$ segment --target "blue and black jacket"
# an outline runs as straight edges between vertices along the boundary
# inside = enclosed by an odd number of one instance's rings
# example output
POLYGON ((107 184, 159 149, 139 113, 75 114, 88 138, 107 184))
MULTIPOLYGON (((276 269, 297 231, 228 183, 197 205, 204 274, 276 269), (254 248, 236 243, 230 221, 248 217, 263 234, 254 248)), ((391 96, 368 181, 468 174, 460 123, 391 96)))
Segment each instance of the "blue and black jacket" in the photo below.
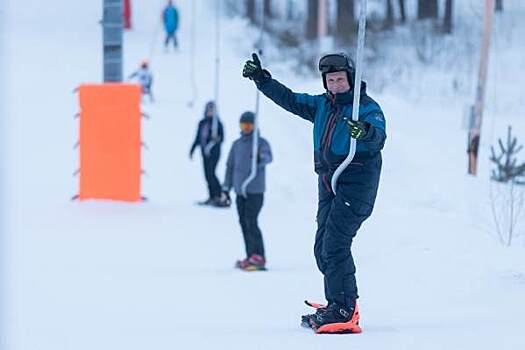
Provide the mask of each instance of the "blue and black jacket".
MULTIPOLYGON (((259 90, 276 103, 288 111, 314 124, 313 137, 315 168, 315 172, 319 174, 327 190, 331 192, 330 183, 334 171, 344 160, 348 156, 350 137, 346 121, 352 117, 353 95, 353 89, 346 93, 333 95, 329 93, 314 95, 302 93, 295 93, 275 79, 269 78, 256 82, 259 90)), ((379 105, 370 97, 366 93, 366 83, 362 82, 359 115, 359 120, 368 124, 368 131, 363 139, 357 140, 355 157, 350 165, 340 176, 339 183, 362 183, 365 187, 370 183, 375 189, 363 199, 374 200, 381 169, 381 154, 386 138, 386 127, 384 115, 379 105)))

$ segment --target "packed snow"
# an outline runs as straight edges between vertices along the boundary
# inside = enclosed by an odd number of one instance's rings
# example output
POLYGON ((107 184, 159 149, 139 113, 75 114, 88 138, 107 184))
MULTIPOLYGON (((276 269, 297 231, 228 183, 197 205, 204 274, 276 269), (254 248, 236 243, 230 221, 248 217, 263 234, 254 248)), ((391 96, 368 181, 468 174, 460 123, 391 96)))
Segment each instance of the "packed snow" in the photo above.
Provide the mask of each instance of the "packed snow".
MULTIPOLYGON (((525 257, 525 218, 517 226, 519 236, 511 248, 499 244, 490 212, 489 148, 511 123, 523 144, 525 102, 522 87, 525 59, 520 44, 525 25, 516 19, 525 14, 522 1, 506 1, 506 7, 492 47, 501 48, 492 57, 478 177, 467 176, 466 131, 460 127, 464 109, 474 101, 469 93, 448 99, 436 95, 432 84, 440 85, 439 74, 429 73, 426 83, 403 81, 378 90, 369 80, 369 94, 381 104, 387 119, 387 139, 381 183, 373 215, 360 230, 353 244, 360 295, 362 335, 319 336, 299 326, 300 315, 309 311, 302 300, 323 301, 323 284, 313 256, 317 182, 313 170, 311 126, 261 97, 260 120, 261 133, 271 144, 275 160, 267 169, 267 192, 260 220, 266 246, 269 272, 247 273, 233 269, 234 260, 243 257, 243 244, 235 209, 209 209, 194 204, 207 196, 199 156, 190 162, 187 154, 205 103, 213 98, 215 69, 215 22, 213 1, 196 1, 196 56, 191 55, 191 0, 177 1, 181 15, 180 50, 164 52, 159 16, 164 1, 133 1, 133 30, 125 34, 124 71, 129 75, 145 57, 152 63, 156 101, 141 106, 153 118, 143 121, 143 138, 149 149, 143 151, 143 193, 150 200, 137 204, 98 201, 74 202, 69 200, 78 190, 78 178, 71 176, 78 166, 78 150, 72 149, 78 137, 78 99, 72 90, 81 83, 101 82, 101 31, 102 1, 31 0, 23 1, 7 0, 5 44, 3 129, 4 231, 2 245, 2 345, 5 350, 50 349, 248 349, 525 349, 525 257), (196 95, 191 87, 190 66, 195 62, 196 95)), ((227 129, 218 176, 224 177, 224 157, 238 133, 238 119, 242 112, 254 109, 256 92, 253 83, 241 77, 242 64, 250 55, 259 32, 242 19, 221 17, 219 114, 227 129)), ((263 60, 264 67, 295 91, 322 93, 321 79, 300 77, 289 69, 291 58, 263 60)), ((425 73, 414 71, 412 77, 424 80, 425 73)))

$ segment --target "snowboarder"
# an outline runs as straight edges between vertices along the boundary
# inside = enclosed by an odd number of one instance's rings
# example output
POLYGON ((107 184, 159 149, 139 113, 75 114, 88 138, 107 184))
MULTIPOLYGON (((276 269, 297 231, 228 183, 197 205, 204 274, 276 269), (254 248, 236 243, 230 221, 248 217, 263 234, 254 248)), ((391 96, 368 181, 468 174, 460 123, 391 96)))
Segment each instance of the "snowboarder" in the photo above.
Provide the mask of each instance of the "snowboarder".
POLYGON ((242 184, 249 177, 251 169, 252 149, 254 140, 254 113, 247 111, 242 114, 240 120, 241 135, 233 144, 228 155, 222 200, 228 202, 230 201, 229 192, 233 186, 236 196, 236 205, 246 250, 246 258, 236 262, 236 267, 248 271, 265 270, 266 261, 262 233, 258 225, 258 216, 263 205, 265 186, 265 166, 272 162, 272 155, 269 142, 260 136, 258 140, 257 165, 257 172, 255 177, 246 188, 246 197, 243 196, 242 184))
POLYGON ((221 185, 215 173, 220 156, 222 142, 224 139, 223 126, 217 116, 217 134, 214 138, 213 131, 213 118, 216 111, 216 106, 214 101, 209 101, 205 107, 203 119, 199 122, 195 138, 190 150, 189 157, 193 159, 193 154, 196 148, 200 146, 203 162, 203 166, 209 194, 209 198, 199 204, 207 205, 222 206, 221 197, 221 185))
POLYGON ((359 313, 357 303, 358 294, 355 273, 355 266, 351 251, 352 241, 361 225, 371 214, 375 202, 380 176, 382 161, 381 154, 386 138, 384 115, 379 105, 366 94, 366 82, 361 82, 360 90, 361 94, 358 121, 354 122, 351 118, 354 88, 355 70, 353 63, 344 53, 324 55, 319 62, 319 68, 326 93, 318 95, 296 93, 272 78, 270 73, 262 68, 258 57, 255 53, 244 65, 243 76, 253 80, 260 91, 283 108, 296 115, 313 123, 315 171, 318 175, 318 196, 317 229, 314 248, 317 266, 324 276, 324 288, 327 305, 318 307, 315 313, 303 316, 302 323, 321 333, 357 333, 361 331, 359 327, 359 313), (336 195, 331 189, 331 180, 335 169, 341 164, 348 154, 350 138, 356 139, 357 145, 355 157, 338 179, 336 195))
POLYGON ((142 95, 149 95, 150 102, 154 102, 154 99, 152 91, 153 76, 149 69, 149 63, 147 60, 143 60, 140 64, 140 67, 128 77, 128 81, 129 80, 136 78, 141 86, 142 95))
POLYGON ((166 37, 164 43, 165 48, 167 48, 169 44, 170 40, 172 40, 175 49, 179 48, 178 47, 178 43, 176 35, 176 32, 178 28, 178 24, 179 20, 178 11, 171 0, 169 0, 166 6, 163 11, 162 16, 162 20, 166 34, 166 37))

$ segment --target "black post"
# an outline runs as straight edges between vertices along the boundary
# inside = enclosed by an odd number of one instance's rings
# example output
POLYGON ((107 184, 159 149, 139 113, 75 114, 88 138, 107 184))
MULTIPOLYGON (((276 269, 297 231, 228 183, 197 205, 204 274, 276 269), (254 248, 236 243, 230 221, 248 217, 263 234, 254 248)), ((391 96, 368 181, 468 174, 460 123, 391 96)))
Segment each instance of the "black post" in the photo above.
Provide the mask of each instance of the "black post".
POLYGON ((123 5, 122 0, 103 0, 103 17, 102 21, 103 33, 103 78, 104 82, 121 82, 123 78, 122 58, 123 58, 122 48, 123 40, 123 5))

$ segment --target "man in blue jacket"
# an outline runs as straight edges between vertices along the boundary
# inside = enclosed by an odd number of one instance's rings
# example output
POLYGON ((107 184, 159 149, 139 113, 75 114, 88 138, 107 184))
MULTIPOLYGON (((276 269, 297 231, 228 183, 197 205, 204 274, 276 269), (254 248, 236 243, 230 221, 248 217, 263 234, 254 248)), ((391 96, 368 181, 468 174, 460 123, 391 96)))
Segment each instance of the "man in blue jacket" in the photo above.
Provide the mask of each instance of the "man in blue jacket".
POLYGON ((176 32, 178 28, 178 24, 179 20, 178 12, 176 8, 171 0, 169 0, 167 5, 164 9, 162 15, 162 19, 164 26, 166 34, 165 42, 164 42, 166 49, 171 39, 174 45, 174 48, 177 49, 178 43, 176 36, 176 32))
POLYGON ((355 69, 351 60, 344 54, 331 54, 322 57, 318 63, 326 93, 319 95, 313 95, 293 92, 273 78, 267 70, 263 70, 258 55, 252 54, 253 59, 246 62, 243 71, 243 76, 252 79, 260 91, 287 111, 313 123, 313 135, 315 171, 318 175, 318 196, 317 228, 314 249, 317 264, 324 277, 325 296, 328 304, 323 306, 318 305, 316 312, 302 317, 303 326, 311 327, 319 333, 335 333, 360 332, 357 302, 358 294, 355 273, 355 266, 351 251, 352 241, 361 225, 371 214, 376 198, 382 163, 381 153, 386 137, 384 115, 379 105, 366 94, 366 84, 361 82, 360 90, 361 94, 358 121, 351 121, 355 74, 355 69), (335 170, 344 160, 348 154, 351 137, 356 140, 356 153, 354 159, 338 178, 336 195, 332 192, 331 181, 335 170))

